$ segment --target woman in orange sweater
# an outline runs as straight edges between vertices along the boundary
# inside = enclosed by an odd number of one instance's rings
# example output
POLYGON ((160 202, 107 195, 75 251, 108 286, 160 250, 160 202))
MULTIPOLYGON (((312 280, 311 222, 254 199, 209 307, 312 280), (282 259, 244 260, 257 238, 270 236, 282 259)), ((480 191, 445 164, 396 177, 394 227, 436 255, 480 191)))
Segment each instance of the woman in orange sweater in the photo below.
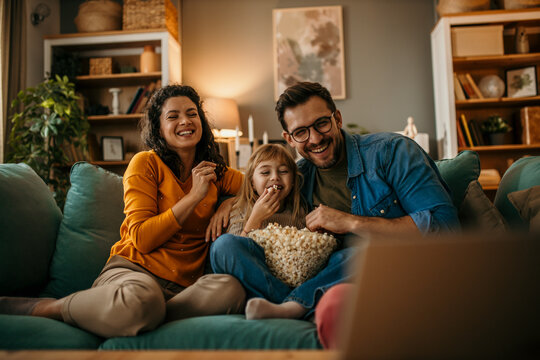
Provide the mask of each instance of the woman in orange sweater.
POLYGON ((193 316, 242 312, 245 302, 245 293, 239 282, 232 276, 219 274, 204 274, 210 242, 205 242, 205 231, 214 213, 219 195, 235 195, 243 182, 243 175, 236 170, 228 168, 219 153, 196 91, 188 86, 172 85, 157 90, 150 100, 142 120, 142 139, 151 150, 138 153, 132 159, 123 177, 126 218, 120 228, 121 240, 112 246, 110 258, 91 288, 60 299, 0 299, 0 307, 11 307, 10 312, 58 319, 104 337, 129 336, 155 328, 162 322, 193 316))

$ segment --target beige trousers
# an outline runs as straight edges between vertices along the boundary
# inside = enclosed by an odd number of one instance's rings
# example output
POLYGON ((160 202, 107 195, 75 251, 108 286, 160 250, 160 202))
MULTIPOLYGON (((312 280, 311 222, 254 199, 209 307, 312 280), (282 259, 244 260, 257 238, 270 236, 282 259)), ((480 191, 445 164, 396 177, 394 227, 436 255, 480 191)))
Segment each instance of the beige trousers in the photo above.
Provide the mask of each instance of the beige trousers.
POLYGON ((74 293, 65 298, 62 315, 65 322, 103 337, 134 336, 140 332, 154 329, 163 322, 198 316, 222 314, 242 313, 245 305, 245 291, 237 279, 229 275, 219 274, 208 274, 201 277, 192 285, 186 288, 157 277, 143 268, 119 256, 114 256, 107 264, 90 289, 74 293))

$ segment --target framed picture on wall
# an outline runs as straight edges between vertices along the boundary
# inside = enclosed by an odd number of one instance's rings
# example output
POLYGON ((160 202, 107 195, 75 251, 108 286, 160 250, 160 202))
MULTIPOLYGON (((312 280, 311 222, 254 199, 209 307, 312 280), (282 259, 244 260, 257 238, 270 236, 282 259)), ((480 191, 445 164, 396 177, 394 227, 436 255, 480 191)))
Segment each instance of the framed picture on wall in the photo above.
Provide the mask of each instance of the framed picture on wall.
POLYGON ((104 136, 101 138, 102 146, 103 161, 122 161, 124 158, 123 142, 123 138, 119 136, 104 136))
POLYGON ((507 97, 512 98, 535 96, 537 95, 537 89, 536 66, 527 67, 509 70, 506 71, 507 97))
POLYGON ((342 6, 322 6, 320 7, 312 7, 273 9, 274 84, 275 100, 288 87, 302 81, 318 82, 327 88, 334 99, 346 99, 343 32, 342 11, 342 6))

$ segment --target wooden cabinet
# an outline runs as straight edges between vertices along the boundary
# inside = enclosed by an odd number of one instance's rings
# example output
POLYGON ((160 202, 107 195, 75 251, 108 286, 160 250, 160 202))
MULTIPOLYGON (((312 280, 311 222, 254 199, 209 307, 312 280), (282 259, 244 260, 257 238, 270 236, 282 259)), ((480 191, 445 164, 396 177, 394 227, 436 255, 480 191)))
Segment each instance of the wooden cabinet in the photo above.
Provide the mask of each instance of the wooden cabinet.
POLYGON ((108 168, 118 173, 122 174, 128 163, 129 156, 143 149, 139 133, 138 124, 141 114, 125 114, 139 86, 144 87, 153 82, 160 82, 162 86, 174 83, 181 83, 181 50, 180 45, 172 35, 165 30, 121 31, 95 33, 83 33, 46 36, 44 40, 44 70, 46 75, 51 72, 54 50, 59 49, 65 53, 75 55, 82 66, 83 74, 76 77, 76 89, 84 97, 85 105, 100 105, 107 106, 112 112, 112 95, 109 91, 110 88, 120 88, 119 101, 119 115, 89 115, 90 131, 97 140, 100 149, 102 136, 121 136, 123 140, 124 161, 105 161, 101 158, 93 159, 92 163, 108 168), (121 67, 133 67, 140 72, 139 59, 145 45, 151 45, 155 47, 158 58, 159 67, 158 71, 146 73, 137 72, 125 73, 120 72, 121 67), (89 75, 88 59, 106 57, 112 58, 113 68, 113 73, 108 75, 89 75))
MULTIPOLYGON (((530 9, 526 10, 500 10, 465 13, 441 17, 431 33, 432 57, 436 120, 436 132, 439 158, 452 158, 461 150, 470 149, 479 152, 482 169, 493 168, 498 170, 501 176, 512 162, 525 155, 540 155, 540 144, 526 145, 521 143, 519 118, 521 107, 540 105, 540 96, 534 96, 511 98, 505 96, 497 98, 471 99, 456 101, 454 89, 454 73, 469 73, 477 84, 484 76, 492 74, 498 75, 506 84, 506 70, 530 66, 536 67, 536 80, 538 89, 538 66, 540 62, 540 9, 530 9), (484 25, 503 25, 504 55, 457 57, 453 56, 451 33, 453 28, 484 25), (462 113, 468 119, 474 119, 481 123, 491 115, 499 115, 510 122, 514 129, 514 143, 509 145, 491 145, 467 147, 458 145, 457 125, 462 113), (517 54, 515 50, 515 30, 517 26, 526 26, 531 52, 524 54, 517 54)), ((491 190, 497 190, 495 185, 491 190)))

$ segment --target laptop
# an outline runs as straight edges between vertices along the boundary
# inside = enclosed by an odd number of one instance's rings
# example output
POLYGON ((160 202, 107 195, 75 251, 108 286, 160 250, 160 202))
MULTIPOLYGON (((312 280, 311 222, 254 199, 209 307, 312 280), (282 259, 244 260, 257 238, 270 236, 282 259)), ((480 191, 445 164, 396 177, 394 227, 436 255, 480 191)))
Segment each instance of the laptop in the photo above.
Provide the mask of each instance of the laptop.
POLYGON ((355 285, 341 322, 340 335, 341 344, 339 355, 340 359, 459 359, 540 358, 540 236, 527 234, 488 234, 484 233, 450 237, 407 237, 390 240, 373 238, 358 255, 355 264, 355 285))

